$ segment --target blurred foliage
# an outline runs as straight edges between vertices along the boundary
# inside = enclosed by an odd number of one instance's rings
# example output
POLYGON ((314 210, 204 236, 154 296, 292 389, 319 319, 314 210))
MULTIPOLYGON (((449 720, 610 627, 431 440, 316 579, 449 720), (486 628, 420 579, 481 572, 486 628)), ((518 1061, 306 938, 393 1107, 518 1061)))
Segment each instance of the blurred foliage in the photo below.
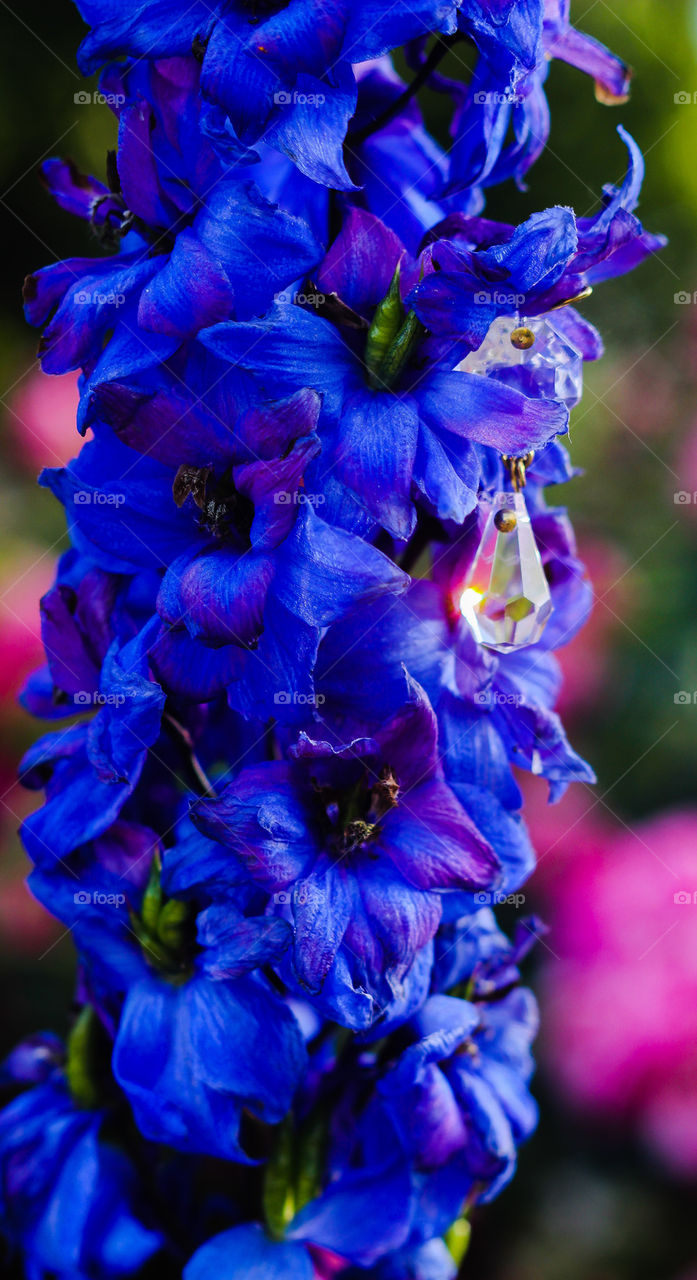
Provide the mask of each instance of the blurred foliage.
MULTIPOLYGON (((697 165, 697 102, 675 103, 676 93, 697 93, 697 8, 686 0, 634 0, 630 3, 572 0, 573 21, 624 57, 636 71, 632 101, 612 110, 595 102, 588 79, 560 62, 551 65, 548 86, 553 123, 549 146, 530 175, 527 191, 504 188, 489 193, 488 215, 514 222, 551 203, 571 204, 580 215, 595 209, 604 183, 622 181, 627 153, 613 129, 620 121, 635 135, 647 159, 647 176, 639 211, 647 228, 670 235, 670 247, 632 276, 602 286, 582 307, 603 333, 608 352, 601 364, 587 368, 587 396, 572 418, 571 457, 586 472, 553 497, 568 505, 583 546, 588 539, 619 561, 622 586, 595 605, 610 625, 609 675, 603 698, 576 712, 572 737, 599 773, 599 797, 624 823, 671 804, 692 802, 697 761, 697 707, 674 704, 677 689, 697 690, 697 521, 694 508, 674 503, 675 491, 697 489, 697 478, 680 474, 683 443, 696 430, 694 353, 697 349, 697 308, 675 303, 676 292, 697 290, 697 165)), ((693 1250, 694 1188, 675 1188, 627 1140, 575 1124, 553 1103, 541 1081, 541 1130, 523 1155, 518 1178, 497 1204, 480 1213, 463 1274, 478 1280, 687 1280, 693 1250)), ((22 6, 0 7, 0 146, 5 265, 0 281, 0 397, 7 406, 34 366, 35 337, 22 323, 19 292, 24 274, 55 259, 92 252, 88 231, 52 205, 36 177, 42 157, 70 154, 81 166, 103 177, 105 152, 114 142, 114 124, 107 107, 76 105, 73 95, 84 86, 75 69, 75 51, 84 27, 69 0, 23 0, 22 6)), ((41 1024, 66 1029, 59 1010, 69 1003, 73 961, 69 943, 56 932, 29 942, 14 963, 0 939, 0 977, 8 994, 4 1046, 41 1024)), ((2 438, 0 575, 26 553, 65 547, 62 512, 48 494, 35 488, 9 411, 2 438)), ((21 855, 12 832, 24 801, 6 790, 20 752, 38 731, 27 717, 10 705, 3 710, 0 776, 5 778, 0 836, 7 847, 0 872, 0 894, 18 874, 21 855)), ((444 145, 448 142, 443 100, 431 93, 425 105, 428 122, 444 145)))

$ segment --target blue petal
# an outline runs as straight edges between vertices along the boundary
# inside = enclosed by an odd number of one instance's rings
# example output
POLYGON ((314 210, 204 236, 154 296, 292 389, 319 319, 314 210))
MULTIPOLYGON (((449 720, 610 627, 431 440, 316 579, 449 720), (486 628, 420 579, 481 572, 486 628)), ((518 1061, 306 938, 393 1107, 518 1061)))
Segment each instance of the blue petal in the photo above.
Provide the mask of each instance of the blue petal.
POLYGON ((257 642, 263 628, 262 621, 266 596, 273 574, 273 563, 269 557, 253 552, 242 553, 229 549, 216 549, 192 559, 185 555, 169 565, 158 598, 158 613, 169 624, 183 624, 192 638, 201 637, 210 643, 223 644, 253 645, 257 642))
POLYGON ((135 9, 115 10, 111 0, 78 0, 78 8, 83 19, 96 29, 83 39, 79 54, 80 67, 84 74, 89 74, 111 57, 122 54, 139 54, 148 58, 189 53, 196 35, 205 37, 214 20, 214 14, 209 4, 201 0, 190 3, 172 5, 171 0, 140 0, 135 9))
POLYGON ((289 1109, 293 1096, 306 1068, 306 1052, 298 1023, 287 1005, 273 992, 264 979, 250 976, 231 982, 192 980, 184 990, 185 1009, 180 1014, 189 1023, 192 1064, 203 1083, 214 1091, 239 1096, 253 1113, 268 1123, 279 1122, 289 1109), (231 1037, 236 1045, 234 1054, 229 1053, 231 1037))
MULTIPOLYGON (((149 977, 139 982, 128 992, 114 1048, 113 1065, 114 1075, 128 1097, 141 1132, 152 1141, 164 1142, 181 1150, 245 1161, 246 1157, 239 1144, 239 1128, 243 1103, 230 1092, 211 1088, 200 1078, 199 1063, 194 1051, 190 988, 193 984, 177 988, 160 979, 149 977)), ((208 995, 212 1016, 226 984, 200 981, 208 995)), ((198 1028, 200 1042, 204 1029, 198 1028)), ((229 1033, 234 1035, 234 1023, 229 1033)))
POLYGON ((96 439, 85 444, 79 456, 66 468, 43 471, 39 482, 51 489, 64 504, 74 543, 107 570, 113 572, 132 572, 134 568, 163 568, 182 551, 204 545, 206 538, 186 508, 177 509, 172 496, 173 472, 149 458, 137 455, 105 428, 101 428, 96 439))
POLYGON ((297 306, 279 306, 265 321, 248 324, 221 324, 201 332, 199 340, 218 356, 257 375, 263 394, 272 399, 310 386, 323 396, 325 411, 334 416, 341 406, 347 385, 359 387, 362 380, 360 365, 336 327, 328 321, 297 306))
POLYGON ((242 1280, 312 1280, 315 1272, 307 1250, 303 1245, 271 1241, 259 1224, 235 1227, 214 1237, 199 1248, 184 1268, 183 1280, 242 1280))
POLYGON ((88 754, 102 780, 110 782, 129 782, 140 775, 147 750, 159 737, 166 695, 149 675, 146 654, 158 626, 158 618, 153 618, 138 636, 121 648, 117 639, 107 655, 102 669, 101 692, 105 702, 89 730, 88 754))
POLYGON ((415 527, 416 515, 411 499, 411 487, 417 443, 418 421, 416 398, 412 396, 398 397, 389 392, 364 389, 349 397, 344 404, 341 422, 341 436, 332 462, 337 474, 374 519, 398 539, 407 540, 415 527))
POLYGON ((117 817, 137 780, 134 775, 129 783, 104 783, 97 778, 85 752, 86 730, 82 725, 61 733, 40 739, 27 754, 22 765, 24 784, 33 787, 47 786, 47 800, 43 807, 26 819, 22 827, 22 838, 29 856, 40 865, 50 866, 69 855, 73 850, 106 830, 117 817))
POLYGON ((222 181, 207 197, 205 206, 195 219, 194 230, 201 243, 214 260, 222 264, 234 290, 238 318, 243 320, 265 313, 277 292, 313 268, 322 257, 323 251, 305 222, 284 212, 266 200, 252 184, 222 181))
POLYGON ((234 292, 224 268, 189 230, 185 229, 178 235, 171 253, 164 266, 152 279, 141 294, 138 311, 138 321, 143 327, 181 339, 195 335, 200 329, 231 317, 234 307, 234 292))
POLYGON ((302 73, 297 76, 293 92, 286 95, 290 102, 283 106, 278 119, 267 129, 264 138, 267 144, 287 154, 305 176, 314 181, 342 191, 356 190, 344 163, 344 145, 348 124, 355 112, 357 95, 353 70, 346 64, 340 64, 333 69, 332 79, 335 83, 302 73))
POLYGON ((377 1171, 349 1173, 330 1186, 323 1195, 306 1206, 295 1219, 286 1235, 288 1239, 316 1244, 362 1266, 370 1266, 383 1254, 400 1247, 406 1240, 410 1226, 412 1190, 409 1166, 405 1163, 397 1163, 377 1171))
POLYGON ((566 432, 568 424, 568 412, 560 402, 530 399, 494 379, 462 372, 437 372, 427 376, 415 392, 421 422, 432 429, 452 432, 469 440, 494 447, 500 452, 519 453, 531 447, 538 448, 558 434, 566 432))
POLYGON ((404 248, 398 237, 373 214, 352 205, 347 212, 340 232, 328 250, 318 273, 317 282, 320 288, 327 293, 336 293, 340 299, 367 320, 371 320, 374 309, 387 293, 396 267, 404 253, 404 248))
POLYGON ((376 1280, 455 1280, 457 1273, 457 1267, 444 1241, 440 1239, 430 1239, 419 1245, 408 1246, 383 1260, 379 1265, 376 1280))
POLYGON ((348 6, 350 15, 345 38, 344 55, 357 63, 380 56, 396 46, 424 37, 435 31, 453 35, 457 28, 457 11, 460 3, 454 0, 400 0, 386 8, 379 0, 360 0, 348 6))
POLYGON ((273 588, 274 596, 289 609, 311 626, 323 627, 340 617, 359 602, 376 603, 383 595, 403 592, 408 585, 409 578, 385 556, 369 544, 342 530, 333 528, 316 515, 310 506, 303 506, 291 534, 284 543, 277 557, 277 570, 273 588))

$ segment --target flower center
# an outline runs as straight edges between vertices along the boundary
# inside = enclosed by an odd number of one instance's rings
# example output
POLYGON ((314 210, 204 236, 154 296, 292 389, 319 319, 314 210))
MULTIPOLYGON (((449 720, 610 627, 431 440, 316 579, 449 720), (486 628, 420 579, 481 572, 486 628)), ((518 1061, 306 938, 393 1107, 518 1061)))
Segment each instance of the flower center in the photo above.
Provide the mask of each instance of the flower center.
POLYGON ((386 765, 377 775, 367 769, 352 787, 342 791, 337 791, 330 787, 316 786, 325 819, 328 823, 328 844, 335 854, 342 857, 370 843, 378 835, 380 822, 387 812, 398 804, 399 784, 393 770, 386 765))
POLYGON ((177 506, 181 507, 190 496, 200 512, 198 524, 217 540, 236 543, 246 550, 250 545, 250 533, 254 517, 254 505, 248 497, 237 490, 229 472, 220 477, 216 477, 211 467, 198 468, 184 463, 177 471, 173 485, 173 497, 177 506))

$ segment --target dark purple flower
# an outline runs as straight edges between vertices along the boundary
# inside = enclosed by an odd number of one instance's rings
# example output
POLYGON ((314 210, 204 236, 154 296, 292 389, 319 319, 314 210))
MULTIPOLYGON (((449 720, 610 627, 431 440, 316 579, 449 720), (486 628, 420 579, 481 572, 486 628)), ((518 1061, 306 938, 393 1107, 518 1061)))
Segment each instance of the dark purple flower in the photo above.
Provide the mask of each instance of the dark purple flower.
POLYGON ((352 955, 364 964, 373 983, 383 973, 403 980, 417 953, 434 935, 441 917, 441 895, 449 890, 491 887, 497 883, 498 863, 444 778, 439 759, 435 716, 421 688, 411 683, 409 700, 373 735, 342 743, 303 733, 291 751, 292 761, 265 764, 243 771, 215 800, 201 800, 192 811, 194 822, 206 833, 233 850, 252 876, 282 903, 291 902, 295 933, 294 970, 303 987, 317 993, 343 951, 350 967, 352 955))

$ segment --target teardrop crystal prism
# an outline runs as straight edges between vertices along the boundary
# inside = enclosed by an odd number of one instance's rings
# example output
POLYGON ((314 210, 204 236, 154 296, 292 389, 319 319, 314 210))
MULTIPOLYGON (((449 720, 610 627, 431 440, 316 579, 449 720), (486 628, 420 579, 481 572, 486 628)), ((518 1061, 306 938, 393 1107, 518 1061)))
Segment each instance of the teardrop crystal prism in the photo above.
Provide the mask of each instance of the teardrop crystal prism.
POLYGON ((509 652, 537 643, 552 612, 551 595, 523 494, 519 492, 497 494, 488 516, 479 548, 467 576, 460 600, 460 610, 479 643, 501 652, 509 652))
POLYGON ((456 370, 495 378, 533 398, 542 397, 562 401, 570 410, 580 402, 583 386, 583 362, 581 354, 555 326, 553 319, 542 317, 521 321, 513 317, 508 316, 495 318, 480 348, 472 352, 456 366, 456 370), (525 332, 530 335, 529 345, 517 346, 511 339, 516 333, 525 332))

